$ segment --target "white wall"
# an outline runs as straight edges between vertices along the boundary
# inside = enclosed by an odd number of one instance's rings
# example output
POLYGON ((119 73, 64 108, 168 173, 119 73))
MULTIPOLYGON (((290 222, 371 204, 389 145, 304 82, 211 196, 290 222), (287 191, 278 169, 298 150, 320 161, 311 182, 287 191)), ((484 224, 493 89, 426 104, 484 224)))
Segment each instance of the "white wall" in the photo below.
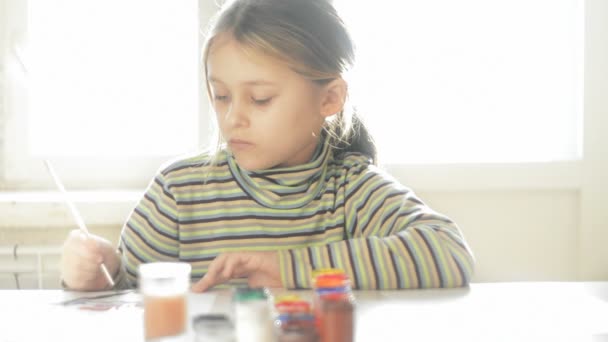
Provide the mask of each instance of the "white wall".
MULTIPOLYGON (((5 81, 4 83, 5 75, 5 64, 4 59, 5 55, 7 38, 6 37, 6 25, 4 24, 7 20, 6 15, 6 5, 4 0, 0 0, 0 132, 4 132, 4 122, 2 119, 4 115, 5 111, 5 81)), ((0 151, 4 150, 3 144, 3 140, 0 135, 0 151)), ((3 165, 3 155, 4 154, 0 153, 0 165, 3 165)), ((0 179, 4 178, 3 177, 3 171, 1 166, 0 169, 0 179)))
POLYGON ((608 279, 608 165, 608 98, 608 1, 600 0, 586 0, 586 27, 585 76, 585 96, 584 100, 585 108, 585 133, 584 137, 585 149, 584 155, 580 206, 581 207, 580 247, 581 277, 592 279, 608 279))
POLYGON ((577 279, 577 244, 579 213, 579 194, 575 191, 559 190, 553 191, 542 190, 538 191, 486 191, 442 193, 419 193, 436 209, 449 214, 461 227, 476 256, 477 266, 474 281, 570 280, 577 279))
MULTIPOLYGON (((591 34, 587 36, 588 48, 586 55, 585 137, 585 160, 570 167, 550 165, 529 168, 513 166, 500 170, 478 167, 456 169, 447 166, 433 171, 410 169, 409 173, 396 171, 397 177, 415 190, 422 199, 435 209, 453 218, 461 227, 477 258, 476 282, 494 281, 608 279, 608 212, 605 202, 608 195, 608 138, 604 134, 608 129, 608 27, 608 2, 601 0, 587 0, 586 4, 591 34)), ((8 185, 2 183, 2 162, 0 158, 0 247, 39 245, 59 245, 73 225, 64 207, 56 197, 31 193, 1 192, 8 185)), ((109 194, 115 200, 91 201, 84 194, 78 201, 91 230, 114 241, 137 195, 109 194)), ((13 275, 1 271, 21 262, 36 266, 37 259, 22 257, 16 261, 11 255, 0 256, 0 288, 13 287, 15 282, 13 275)), ((57 287, 56 267, 57 256, 46 258, 43 267, 51 273, 44 280, 44 287, 57 287)), ((4 10, 5 0, 0 0, 0 51, 5 51, 6 41, 4 10)), ((20 280, 23 287, 37 287, 34 275, 23 275, 20 280)), ((5 74, 4 63, 0 67, 0 95, 7 93, 2 86, 5 74)), ((5 133, 2 127, 4 114, 2 96, 0 96, 0 132, 5 133)))

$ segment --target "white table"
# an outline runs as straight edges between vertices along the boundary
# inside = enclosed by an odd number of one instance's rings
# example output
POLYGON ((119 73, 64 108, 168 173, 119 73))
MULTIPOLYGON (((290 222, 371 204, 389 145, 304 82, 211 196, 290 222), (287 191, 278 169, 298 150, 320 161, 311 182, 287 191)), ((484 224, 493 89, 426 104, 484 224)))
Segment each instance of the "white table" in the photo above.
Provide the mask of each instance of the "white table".
MULTIPOLYGON (((357 291, 356 332, 357 341, 608 341, 608 282, 574 283, 536 283, 495 283, 473 284, 468 288, 441 290, 367 291, 357 291)), ((88 311, 51 304, 78 296, 90 296, 98 293, 79 293, 56 290, 2 290, 0 294, 0 341, 133 341, 142 340, 143 332, 142 308, 129 305, 108 311, 88 311)), ((225 290, 199 294, 190 294, 189 305, 191 315, 208 312, 231 313, 230 292, 225 290)), ((121 297, 126 300, 139 297, 133 293, 121 297)), ((309 296, 310 291, 299 291, 303 297, 309 296)), ((276 288, 273 293, 279 294, 285 292, 276 288)))

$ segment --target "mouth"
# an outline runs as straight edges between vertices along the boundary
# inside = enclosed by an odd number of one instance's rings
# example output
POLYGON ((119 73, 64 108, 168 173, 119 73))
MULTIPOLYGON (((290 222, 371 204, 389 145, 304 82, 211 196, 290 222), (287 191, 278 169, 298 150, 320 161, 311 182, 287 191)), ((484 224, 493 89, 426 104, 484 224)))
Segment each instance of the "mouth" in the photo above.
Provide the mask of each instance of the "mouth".
POLYGON ((254 144, 248 141, 243 140, 239 139, 231 139, 227 142, 232 150, 242 150, 250 148, 254 146, 254 144))

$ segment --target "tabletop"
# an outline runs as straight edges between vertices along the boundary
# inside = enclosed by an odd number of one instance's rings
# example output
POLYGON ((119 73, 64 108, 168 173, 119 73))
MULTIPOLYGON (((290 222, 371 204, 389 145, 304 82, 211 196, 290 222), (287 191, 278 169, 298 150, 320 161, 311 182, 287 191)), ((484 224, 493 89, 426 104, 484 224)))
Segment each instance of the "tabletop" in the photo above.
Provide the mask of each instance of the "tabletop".
MULTIPOLYGON (((608 341, 608 282, 520 282, 516 283, 475 283, 466 288, 381 291, 356 291, 355 334, 357 341, 608 341)), ((143 341, 143 312, 140 295, 132 291, 109 297, 93 299, 83 298, 108 294, 76 292, 57 290, 0 290, 0 341, 143 341), (69 305, 60 304, 72 299, 77 299, 69 305)), ((200 294, 189 293, 188 300, 190 317, 202 313, 219 313, 232 314, 231 292, 227 290, 214 290, 200 294)), ((295 292, 279 289, 270 289, 276 295, 295 292)), ((311 291, 294 291, 302 297, 310 297, 311 291)), ((186 340, 195 341, 191 331, 186 340)))

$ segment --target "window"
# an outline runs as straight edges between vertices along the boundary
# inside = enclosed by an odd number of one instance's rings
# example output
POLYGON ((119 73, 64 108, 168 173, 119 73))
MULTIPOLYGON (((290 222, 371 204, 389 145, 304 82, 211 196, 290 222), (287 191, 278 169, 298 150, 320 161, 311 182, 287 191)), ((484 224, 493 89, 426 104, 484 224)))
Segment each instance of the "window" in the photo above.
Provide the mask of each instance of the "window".
MULTIPOLYGON (((391 1, 360 2, 334 0, 356 39, 358 50, 357 68, 353 74, 352 97, 377 140, 383 164, 482 163, 517 163, 570 161, 582 158, 583 0, 522 0, 508 1, 467 0, 391 1)), ((200 65, 200 29, 216 8, 213 0, 142 0, 93 2, 72 0, 7 0, 13 8, 8 16, 8 77, 5 130, 2 170, 11 187, 46 187, 53 186, 41 160, 50 157, 69 188, 112 187, 141 187, 167 159, 191 150, 200 150, 208 140, 209 123, 200 65)))
POLYGON ((353 74, 353 99, 375 135, 383 163, 500 163, 545 162, 577 160, 582 157, 583 11, 581 0, 519 0, 511 1, 483 0, 377 1, 372 3, 337 0, 336 5, 350 28, 358 46, 357 67, 353 74))
POLYGON ((13 31, 23 31, 25 39, 9 41, 12 48, 9 54, 20 63, 12 63, 11 87, 15 93, 7 114, 10 127, 7 131, 6 142, 7 177, 15 184, 50 184, 42 160, 48 158, 54 162, 59 172, 68 179, 68 183, 77 186, 139 186, 147 181, 164 161, 174 156, 200 148, 199 95, 199 42, 200 38, 198 1, 138 0, 79 1, 75 0, 29 0, 28 5, 12 2, 28 27, 13 27, 13 31))

